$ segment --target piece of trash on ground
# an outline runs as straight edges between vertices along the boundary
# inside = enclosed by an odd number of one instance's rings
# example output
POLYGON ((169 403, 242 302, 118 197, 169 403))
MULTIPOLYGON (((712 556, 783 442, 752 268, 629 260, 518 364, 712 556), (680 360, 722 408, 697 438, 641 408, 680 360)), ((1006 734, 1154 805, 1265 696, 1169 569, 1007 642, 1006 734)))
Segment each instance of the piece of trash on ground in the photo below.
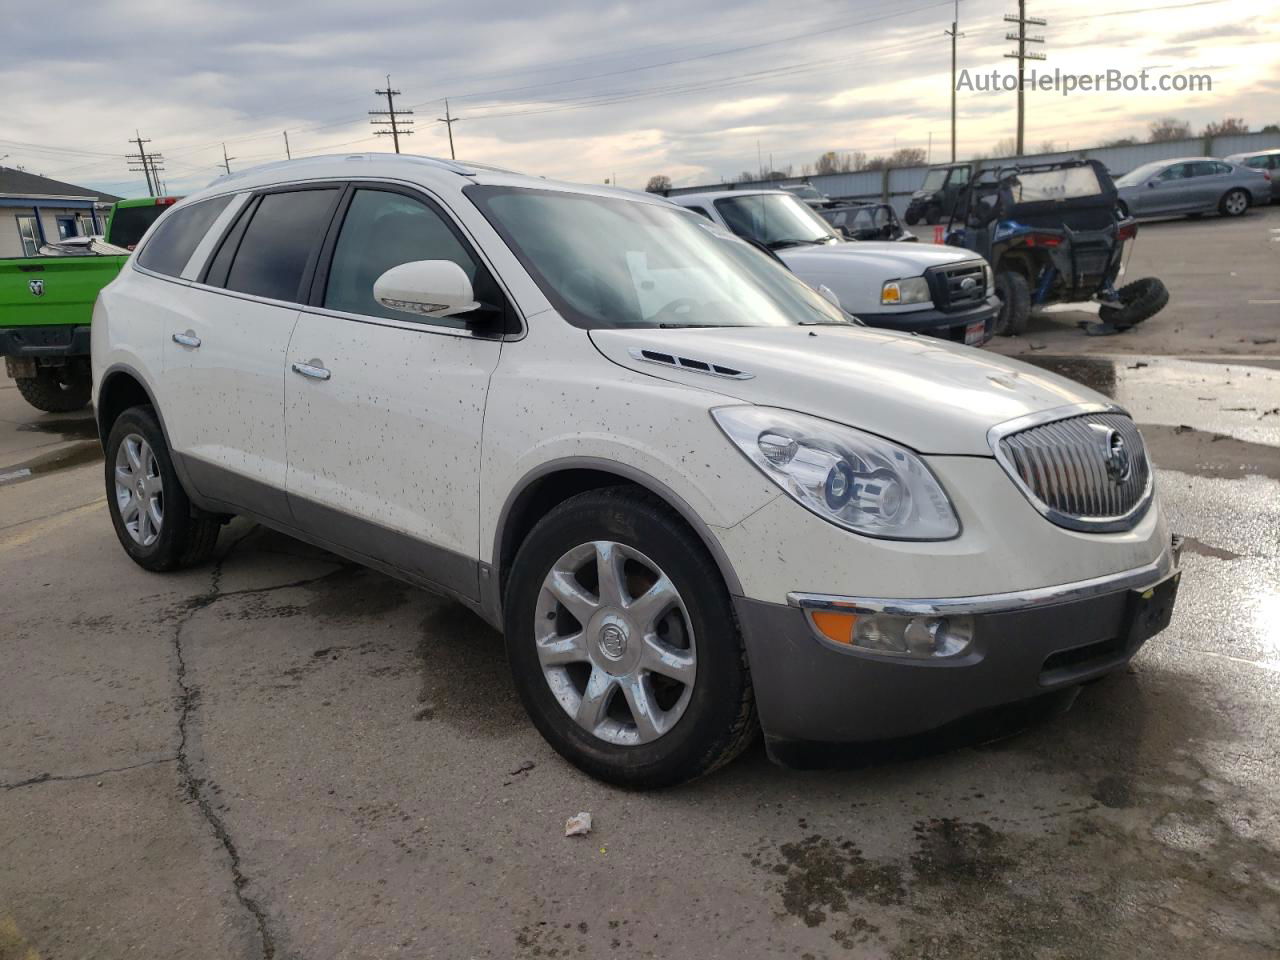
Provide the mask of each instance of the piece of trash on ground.
POLYGON ((590 833, 592 824, 592 816, 590 812, 580 812, 566 821, 565 832, 565 837, 578 836, 584 836, 590 833))

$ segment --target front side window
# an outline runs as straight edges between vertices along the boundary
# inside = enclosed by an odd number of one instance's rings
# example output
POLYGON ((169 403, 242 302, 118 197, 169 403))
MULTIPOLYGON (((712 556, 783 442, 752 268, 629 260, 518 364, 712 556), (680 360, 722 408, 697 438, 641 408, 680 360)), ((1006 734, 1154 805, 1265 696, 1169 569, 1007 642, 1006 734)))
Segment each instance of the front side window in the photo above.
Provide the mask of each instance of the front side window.
POLYGON ((1135 168, 1123 176, 1116 179, 1115 183, 1117 187, 1133 186, 1155 177, 1164 167, 1163 162, 1152 162, 1135 168))
POLYGON ((1182 163, 1175 164, 1167 168, 1159 175, 1158 179, 1165 181, 1172 181, 1186 179, 1192 176, 1191 164, 1182 163))
MULTIPOLYGON (((424 203, 402 194, 370 189, 360 189, 355 192, 345 215, 333 254, 322 305, 329 309, 377 317, 424 322, 423 316, 390 309, 377 302, 373 294, 374 283, 384 272, 403 263, 422 260, 447 260, 458 264, 471 279, 477 301, 494 306, 500 299, 495 283, 441 217, 424 203)), ((428 322, 459 327, 467 325, 464 316, 433 318, 428 322)))
MULTIPOLYGON (((809 323, 848 323, 850 319, 779 264, 715 224, 671 205, 567 192, 477 185, 465 190, 567 321, 587 329, 722 326, 785 326, 809 323)), ((779 198, 803 208, 793 197, 779 198)))
POLYGON ((961 186, 966 185, 970 177, 970 167, 958 167, 952 169, 949 181, 950 186, 961 186))
POLYGON ((297 302, 301 299, 300 287, 311 256, 318 250, 338 194, 336 187, 273 193, 262 196, 234 254, 225 284, 226 289, 277 300, 297 302))
POLYGON ((40 246, 38 225, 35 216, 17 216, 16 220, 24 257, 33 257, 37 255, 40 246))
POLYGON ((169 216, 159 223, 138 257, 139 266, 169 276, 179 277, 195 249, 213 223, 232 198, 228 195, 173 208, 169 216))
POLYGON ((716 200, 715 205, 725 223, 738 235, 776 249, 797 245, 825 243, 833 239, 829 225, 806 204, 787 194, 758 194, 716 200))

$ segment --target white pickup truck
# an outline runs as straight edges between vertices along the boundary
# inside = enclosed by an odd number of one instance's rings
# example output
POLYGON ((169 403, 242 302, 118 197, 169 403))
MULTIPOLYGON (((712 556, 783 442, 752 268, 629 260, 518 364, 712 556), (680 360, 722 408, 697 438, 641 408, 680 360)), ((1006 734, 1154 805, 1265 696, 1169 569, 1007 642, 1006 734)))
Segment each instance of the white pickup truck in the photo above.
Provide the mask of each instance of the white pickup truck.
POLYGON ((999 306, 989 265, 979 255, 952 247, 921 243, 845 241, 834 235, 831 226, 792 194, 782 190, 731 190, 673 195, 669 200, 703 215, 776 254, 795 274, 815 289, 825 286, 837 296, 842 308, 872 326, 933 335, 950 341, 979 345, 991 338, 999 306))

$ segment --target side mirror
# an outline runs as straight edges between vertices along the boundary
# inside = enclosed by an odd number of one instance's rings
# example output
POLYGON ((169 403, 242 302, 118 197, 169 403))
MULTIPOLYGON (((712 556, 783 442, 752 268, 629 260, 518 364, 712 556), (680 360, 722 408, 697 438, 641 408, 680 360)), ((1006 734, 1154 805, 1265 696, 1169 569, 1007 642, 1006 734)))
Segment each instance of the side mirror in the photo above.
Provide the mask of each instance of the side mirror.
POLYGON ((1147 186, 1150 188, 1154 188, 1158 186, 1159 180, 1152 180, 1147 182, 1147 186))
POLYGON ((474 299, 474 291, 470 280, 462 268, 454 262, 445 260, 423 260, 404 263, 387 270, 373 284, 373 294, 376 301, 389 309, 426 317, 439 318, 470 312, 482 306, 474 299))

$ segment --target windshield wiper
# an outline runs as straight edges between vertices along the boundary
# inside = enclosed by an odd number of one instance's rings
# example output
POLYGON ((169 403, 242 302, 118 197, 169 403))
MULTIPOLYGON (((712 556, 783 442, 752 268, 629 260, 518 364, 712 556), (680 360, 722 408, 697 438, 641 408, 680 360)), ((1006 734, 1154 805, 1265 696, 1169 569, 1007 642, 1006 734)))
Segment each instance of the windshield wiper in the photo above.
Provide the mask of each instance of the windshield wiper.
POLYGON ((836 239, 833 235, 826 235, 817 239, 797 238, 792 238, 776 240, 770 242, 766 245, 769 249, 774 250, 789 246, 800 245, 823 245, 831 240, 836 239))

